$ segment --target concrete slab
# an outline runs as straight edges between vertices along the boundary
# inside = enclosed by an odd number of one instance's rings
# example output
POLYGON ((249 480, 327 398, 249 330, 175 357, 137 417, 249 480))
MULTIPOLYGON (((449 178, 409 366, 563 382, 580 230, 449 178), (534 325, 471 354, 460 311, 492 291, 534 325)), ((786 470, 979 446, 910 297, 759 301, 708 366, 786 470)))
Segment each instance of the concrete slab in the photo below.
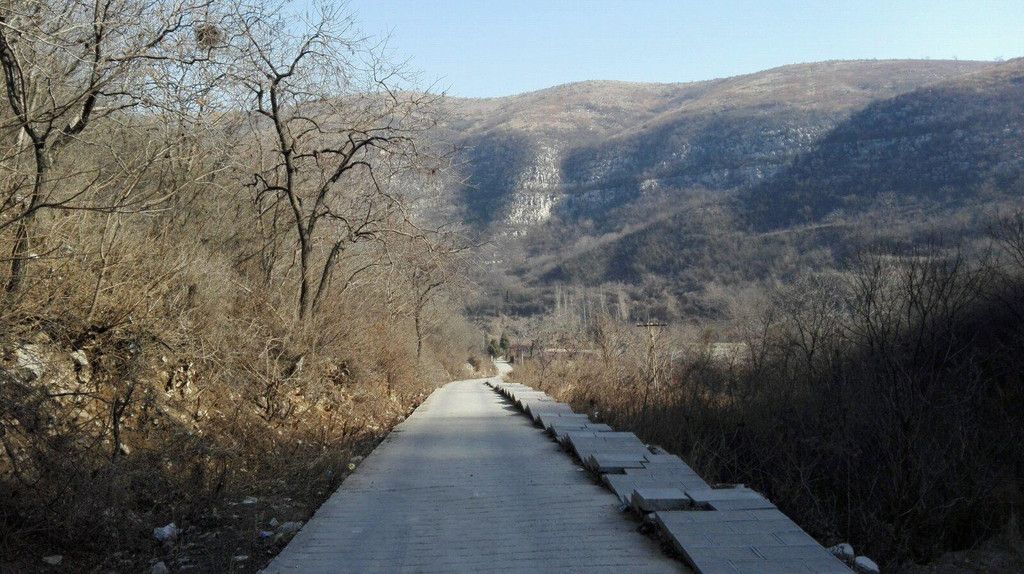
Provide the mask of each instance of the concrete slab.
POLYGON ((589 415, 574 413, 543 413, 541 416, 541 426, 547 429, 553 424, 565 424, 573 422, 584 423, 590 423, 589 415))
POLYGON ((613 432, 612 428, 605 424, 585 423, 567 424, 555 423, 548 427, 548 432, 559 442, 563 442, 569 432, 589 431, 590 432, 613 432))
POLYGON ((527 408, 527 413, 536 423, 540 423, 540 419, 541 415, 547 413, 574 414, 569 405, 562 403, 554 402, 550 403, 544 402, 539 403, 530 403, 527 408))
MULTIPOLYGON (((581 419, 573 421, 551 422, 555 417, 538 414, 537 419, 556 436, 563 436, 566 443, 586 465, 603 473, 602 480, 621 502, 629 504, 640 513, 653 512, 652 519, 662 533, 696 571, 705 574, 850 574, 850 570, 758 493, 743 486, 713 489, 679 458, 656 446, 648 447, 629 433, 599 432, 581 419)), ((534 399, 525 406, 529 410, 539 410, 547 402, 534 399)))
POLYGON ((755 510, 751 511, 664 511, 655 513, 654 522, 673 546, 677 548, 697 572, 730 572, 771 573, 795 572, 829 574, 851 574, 849 569, 781 513, 776 510, 755 510), (750 557, 752 551, 757 557, 750 557))
POLYGON ((562 433, 571 432, 586 431, 589 424, 592 424, 588 421, 567 419, 566 421, 552 420, 549 413, 545 413, 540 416, 539 421, 540 426, 550 434, 556 434, 553 429, 558 429, 562 433))
POLYGON ((645 465, 643 469, 628 468, 624 469, 624 474, 638 480, 645 480, 660 481, 664 483, 670 483, 674 486, 682 485, 685 490, 703 490, 710 489, 710 486, 705 482, 695 473, 682 470, 672 471, 653 471, 645 465))
MULTIPOLYGON (((808 568, 805 564, 799 561, 775 561, 771 562, 762 560, 747 561, 739 560, 730 562, 733 569, 732 573, 737 574, 810 574, 814 571, 808 568)), ((848 570, 845 574, 849 574, 848 570)))
POLYGON ((525 405, 523 406, 534 403, 550 403, 561 404, 553 398, 544 393, 532 391, 530 392, 518 392, 516 402, 525 405))
POLYGON ((757 492, 744 487, 731 488, 713 489, 708 490, 702 489, 687 490, 687 494, 698 507, 703 506, 715 511, 744 510, 772 509, 776 507, 757 492))
POLYGON ((705 502, 717 500, 730 500, 744 498, 759 498, 762 496, 754 490, 742 486, 740 487, 730 487, 700 490, 693 490, 692 496, 696 502, 705 502))
POLYGON ((763 521, 790 520, 787 516, 776 509, 762 509, 760 510, 720 511, 673 511, 657 513, 657 518, 666 523, 684 522, 697 523, 724 522, 763 521))
POLYGON ((652 452, 647 458, 650 465, 666 464, 667 465, 684 467, 689 469, 689 467, 682 459, 675 455, 669 454, 660 454, 652 452))
POLYGON ((623 454, 618 454, 615 450, 609 453, 599 452, 587 457, 584 461, 584 465, 594 471, 600 473, 611 473, 620 474, 627 468, 640 468, 643 464, 643 453, 635 453, 627 452, 623 454))
POLYGON ((786 546, 819 546, 818 542, 812 537, 801 530, 797 526, 794 530, 782 531, 774 531, 774 535, 786 546))
POLYGON ((731 561, 740 560, 764 560, 753 547, 745 547, 741 548, 729 547, 696 547, 694 548, 683 548, 682 550, 688 560, 701 571, 699 564, 703 562, 731 561))
POLYGON ((525 411, 530 404, 546 402, 551 403, 557 402, 552 398, 542 393, 523 393, 514 393, 516 406, 525 411))
POLYGON ((624 442, 636 445, 642 447, 649 452, 645 444, 636 437, 633 433, 613 431, 612 432, 596 431, 579 431, 569 433, 568 437, 571 441, 611 442, 624 442))
POLYGON ((776 508, 774 504, 763 498, 758 498, 727 500, 720 500, 708 502, 707 505, 709 509, 717 511, 742 510, 771 509, 776 508))
POLYGON ((681 488, 673 488, 637 487, 631 495, 631 504, 634 509, 643 512, 666 511, 686 508, 692 505, 692 501, 681 488))
POLYGON ((741 533, 695 534, 679 535, 675 537, 681 545, 686 548, 713 547, 721 548, 730 547, 747 547, 756 546, 765 547, 786 546, 781 540, 770 532, 755 532, 751 533, 741 533))
POLYGON ((593 454, 610 454, 614 452, 623 454, 634 452, 648 454, 649 450, 633 433, 609 432, 597 432, 577 431, 566 433, 565 442, 581 461, 593 454))
POLYGON ((644 453, 636 448, 610 447, 580 448, 578 458, 584 466, 600 473, 603 464, 604 472, 614 471, 614 473, 621 474, 626 467, 642 464, 644 453))
POLYGON ((753 545, 754 550, 766 560, 770 561, 779 560, 824 561, 831 562, 831 560, 839 561, 820 545, 812 546, 793 546, 771 545, 753 545))
MULTIPOLYGON (((660 526, 676 535, 739 534, 769 533, 781 537, 791 533, 803 534, 802 530, 789 519, 775 520, 740 520, 730 521, 700 522, 677 520, 671 518, 677 514, 685 514, 685 512, 658 512, 654 521, 660 526)), ((794 541, 794 545, 802 545, 794 541)), ((781 542, 787 543, 786 539, 781 542)))
POLYGON ((655 478, 637 477, 626 474, 604 474, 602 477, 602 482, 619 497, 624 504, 629 504, 632 498, 632 494, 635 489, 639 487, 660 488, 677 488, 685 491, 688 486, 684 483, 676 480, 661 478, 655 478))
POLYGON ((736 521, 729 524, 734 532, 739 533, 749 533, 769 531, 775 533, 778 537, 792 532, 803 534, 803 532, 797 524, 788 519, 781 520, 736 521))
POLYGON ((540 412, 546 410, 552 412, 563 412, 570 413, 572 412, 567 405, 551 400, 546 400, 528 399, 530 400, 520 401, 519 405, 522 411, 529 417, 534 418, 534 412, 540 412))
POLYGON ((619 499, 622 504, 629 504, 631 500, 633 492, 637 485, 631 478, 626 475, 612 474, 606 474, 602 476, 602 481, 619 499))

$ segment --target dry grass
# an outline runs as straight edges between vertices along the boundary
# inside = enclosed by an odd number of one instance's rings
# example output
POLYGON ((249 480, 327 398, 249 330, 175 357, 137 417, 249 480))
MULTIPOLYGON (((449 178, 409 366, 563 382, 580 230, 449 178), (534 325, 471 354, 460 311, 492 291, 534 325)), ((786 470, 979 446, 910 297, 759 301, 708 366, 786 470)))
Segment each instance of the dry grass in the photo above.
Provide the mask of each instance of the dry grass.
POLYGON ((1024 463, 1020 348, 1024 339, 1020 268, 993 259, 969 264, 955 249, 932 249, 929 256, 921 252, 885 257, 866 257, 844 277, 819 278, 787 288, 773 296, 746 331, 746 356, 731 362, 716 358, 709 342, 698 337, 677 345, 670 381, 655 388, 644 370, 642 346, 609 359, 527 360, 517 365, 514 376, 599 419, 681 455, 710 482, 745 483, 765 494, 824 544, 846 541, 889 567, 933 559, 945 552, 967 549, 996 536, 1020 542, 1021 472, 1024 463))
MULTIPOLYGON (((64 554, 68 557, 56 571, 83 572, 101 567, 140 572, 154 558, 215 553, 255 554, 250 562, 230 565, 233 571, 254 571, 278 546, 260 542, 254 516, 303 519, 342 481, 354 456, 365 454, 439 383, 467 376, 467 360, 485 364, 476 349, 479 335, 439 298, 423 356, 418 363, 410 316, 390 312, 401 291, 382 297, 372 276, 331 301, 316 320, 299 323, 284 310, 293 308, 291 284, 259 285, 234 265, 232 253, 169 231, 154 237, 149 227, 126 222, 116 242, 106 244, 104 265, 99 258, 102 226, 92 216, 46 222, 54 255, 31 266, 28 288, 0 304, 0 484, 7 494, 0 503, 0 561, 5 571, 30 572, 42 565, 42 555, 64 554), (152 528, 172 522, 190 530, 191 550, 162 546, 152 539, 152 528), (267 502, 239 519, 230 504, 248 496, 267 502)), ((198 571, 224 572, 226 562, 209 556, 198 571)))

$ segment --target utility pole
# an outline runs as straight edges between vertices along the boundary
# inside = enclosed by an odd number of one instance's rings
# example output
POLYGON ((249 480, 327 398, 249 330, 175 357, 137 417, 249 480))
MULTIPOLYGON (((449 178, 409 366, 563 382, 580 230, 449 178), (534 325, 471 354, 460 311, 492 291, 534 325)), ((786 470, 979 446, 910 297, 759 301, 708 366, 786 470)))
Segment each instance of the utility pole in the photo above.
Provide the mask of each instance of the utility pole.
POLYGON ((643 327, 647 329, 648 335, 648 385, 654 385, 657 389, 659 386, 657 367, 657 350, 656 337, 657 329, 667 326, 667 323, 661 322, 648 321, 643 323, 637 323, 636 327, 643 327))

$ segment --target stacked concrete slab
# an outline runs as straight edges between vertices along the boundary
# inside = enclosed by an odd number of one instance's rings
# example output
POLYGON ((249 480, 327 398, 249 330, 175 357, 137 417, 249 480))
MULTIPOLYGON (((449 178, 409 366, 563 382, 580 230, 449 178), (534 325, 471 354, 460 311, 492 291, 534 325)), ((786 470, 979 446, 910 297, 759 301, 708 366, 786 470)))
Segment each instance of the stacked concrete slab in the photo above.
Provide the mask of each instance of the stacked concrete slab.
POLYGON ((662 534, 697 572, 704 574, 850 574, 849 568, 833 556, 760 494, 742 485, 711 487, 681 459, 659 448, 646 445, 631 433, 617 432, 606 425, 592 422, 587 415, 574 413, 566 404, 557 402, 545 393, 517 383, 495 381, 488 383, 513 403, 581 461, 583 465, 600 476, 602 481, 621 501, 624 509, 630 508, 654 523, 662 534))

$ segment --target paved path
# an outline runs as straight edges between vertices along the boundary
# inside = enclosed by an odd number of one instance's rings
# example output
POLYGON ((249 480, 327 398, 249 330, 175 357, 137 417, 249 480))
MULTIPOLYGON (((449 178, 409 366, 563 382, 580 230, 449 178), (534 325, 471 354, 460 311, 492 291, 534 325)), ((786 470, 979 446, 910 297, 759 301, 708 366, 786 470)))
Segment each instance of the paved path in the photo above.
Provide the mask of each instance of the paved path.
POLYGON ((436 391, 372 453, 263 572, 267 573, 395 573, 514 572, 647 573, 688 572, 681 562, 666 557, 655 543, 635 531, 638 524, 630 514, 619 511, 617 497, 599 486, 530 421, 479 380, 454 382, 436 391))

